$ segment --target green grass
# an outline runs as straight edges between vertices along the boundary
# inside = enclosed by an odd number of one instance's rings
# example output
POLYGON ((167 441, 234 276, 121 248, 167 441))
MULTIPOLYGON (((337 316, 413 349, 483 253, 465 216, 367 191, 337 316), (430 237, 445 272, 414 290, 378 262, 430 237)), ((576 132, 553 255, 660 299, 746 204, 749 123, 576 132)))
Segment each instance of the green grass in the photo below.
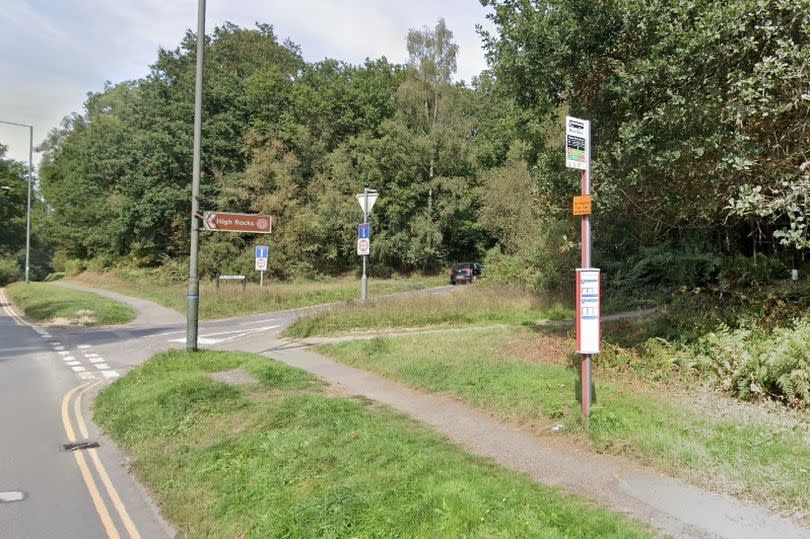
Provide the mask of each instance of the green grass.
MULTIPOLYGON (((200 287, 200 318, 211 319, 252 314, 327 303, 347 302, 359 298, 359 280, 352 278, 331 278, 315 281, 269 282, 261 289, 254 283, 249 283, 245 292, 239 283, 223 282, 218 290, 212 281, 202 281, 200 287)), ((119 276, 108 273, 86 272, 70 279, 78 283, 152 301, 185 314, 187 284, 182 282, 166 282, 157 277, 153 278, 147 273, 123 273, 119 276)), ((446 284, 443 276, 406 278, 369 279, 369 293, 370 297, 422 289, 446 284)))
POLYGON ((36 321, 51 321, 58 320, 87 325, 108 325, 125 323, 134 319, 135 313, 130 307, 110 299, 104 298, 95 294, 73 290, 46 283, 15 283, 6 288, 10 297, 24 312, 28 317, 36 321))
POLYGON ((95 420, 131 455, 133 469, 155 495, 165 516, 176 525, 180 537, 643 537, 647 531, 619 516, 465 453, 417 423, 369 401, 336 397, 325 392, 323 385, 305 373, 255 355, 240 353, 202 352, 192 355, 174 350, 157 356, 108 387, 95 402, 95 420), (253 374, 259 382, 238 388, 213 381, 207 374, 239 367, 253 374))
POLYGON ((538 342, 535 334, 520 328, 503 328, 495 330, 431 334, 318 346, 318 350, 344 363, 394 379, 428 392, 451 395, 514 423, 529 427, 559 422, 564 424, 567 435, 586 441, 595 451, 631 455, 672 475, 759 501, 783 510, 810 512, 810 491, 806 488, 810 473, 810 423, 787 426, 758 421, 747 421, 733 415, 701 414, 680 404, 662 390, 657 393, 630 383, 610 382, 603 371, 596 370, 597 400, 587 429, 581 422, 578 404, 573 396, 577 375, 564 361, 553 364, 534 362, 523 357, 538 342))
POLYGON ((298 320, 286 330, 286 335, 292 337, 306 337, 316 335, 331 335, 343 332, 418 327, 437 325, 496 324, 516 324, 533 325, 540 319, 573 319, 572 309, 558 305, 548 306, 540 299, 515 290, 503 289, 482 285, 468 286, 455 293, 438 296, 405 298, 394 301, 378 302, 343 306, 298 320))

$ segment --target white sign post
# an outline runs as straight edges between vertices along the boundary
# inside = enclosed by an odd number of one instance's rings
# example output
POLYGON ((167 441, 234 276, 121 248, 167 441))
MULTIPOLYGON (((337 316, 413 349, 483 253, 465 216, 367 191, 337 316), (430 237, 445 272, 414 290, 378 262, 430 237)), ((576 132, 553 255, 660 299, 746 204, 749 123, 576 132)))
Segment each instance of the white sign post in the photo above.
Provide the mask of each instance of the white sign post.
MULTIPOLYGON (((582 247, 581 256, 581 268, 577 270, 576 284, 577 332, 577 352, 582 355, 580 373, 582 414, 587 420, 594 398, 592 384, 592 355, 600 352, 600 274, 598 269, 592 267, 591 255, 592 249, 591 226, 591 216, 589 211, 581 214, 582 247)), ((566 116, 565 167, 581 170, 581 196, 591 198, 591 178, 590 174, 591 160, 590 121, 566 116)))
POLYGON ((263 276, 268 267, 269 247, 264 245, 260 245, 255 247, 255 270, 260 272, 260 288, 263 287, 263 276))
POLYGON ((361 287, 360 302, 366 302, 368 295, 367 264, 367 258, 370 253, 370 228, 368 225, 368 216, 379 195, 378 191, 364 187, 364 193, 355 195, 363 212, 363 224, 358 229, 358 233, 357 254, 363 257, 363 271, 361 279, 361 287))

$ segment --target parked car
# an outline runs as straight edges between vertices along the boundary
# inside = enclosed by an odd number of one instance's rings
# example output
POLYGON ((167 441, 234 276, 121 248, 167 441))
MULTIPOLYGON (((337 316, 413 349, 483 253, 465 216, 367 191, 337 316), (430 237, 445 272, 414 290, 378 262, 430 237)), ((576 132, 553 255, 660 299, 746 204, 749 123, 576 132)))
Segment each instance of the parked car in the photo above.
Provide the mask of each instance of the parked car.
POLYGON ((464 284, 469 284, 475 281, 482 271, 482 265, 478 263, 467 262, 456 264, 452 267, 450 275, 450 283, 453 285, 461 283, 464 284))

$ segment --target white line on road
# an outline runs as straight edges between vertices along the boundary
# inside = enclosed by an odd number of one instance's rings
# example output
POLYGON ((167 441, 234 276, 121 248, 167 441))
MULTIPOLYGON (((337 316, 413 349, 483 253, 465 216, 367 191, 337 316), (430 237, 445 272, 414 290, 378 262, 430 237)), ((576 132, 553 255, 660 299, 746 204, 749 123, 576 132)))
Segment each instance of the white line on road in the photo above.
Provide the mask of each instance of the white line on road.
POLYGON ((70 355, 62 357, 63 361, 68 362, 75 361, 75 357, 70 355))
MULTIPOLYGON (((214 333, 206 335, 202 335, 198 337, 198 343, 207 345, 216 344, 233 340, 257 333, 280 327, 279 325, 273 325, 264 327, 232 331, 214 333), (221 338, 214 338, 223 335, 230 335, 232 336, 221 338)), ((170 340, 167 342, 175 342, 182 343, 187 340, 184 338, 170 340)))
POLYGON ((99 363, 95 364, 95 367, 100 370, 109 370, 110 368, 108 364, 104 363, 99 363))
POLYGON ((83 380, 92 380, 96 379, 96 375, 91 372, 82 372, 78 373, 79 378, 83 380))
POLYGON ((86 349, 91 348, 91 345, 86 345, 80 345, 76 348, 82 349, 86 349))
POLYGON ((101 363, 105 361, 103 358, 99 357, 94 357, 92 358, 88 358, 88 362, 89 361, 92 363, 101 363))
POLYGON ((75 372, 83 372, 86 370, 85 367, 81 366, 72 366, 71 369, 75 372))
POLYGON ((99 357, 99 354, 95 353, 91 353, 85 352, 84 355, 85 357, 90 358, 95 357, 99 357))
POLYGON ((68 351, 60 351, 57 353, 61 356, 69 356, 71 353, 68 351))
POLYGON ((277 321, 279 319, 277 318, 267 318, 269 319, 254 320, 240 323, 239 325, 244 326, 252 325, 253 324, 259 324, 277 321))
POLYGON ((79 361, 75 361, 75 360, 73 361, 66 361, 66 364, 69 366, 74 366, 79 365, 82 363, 79 361))
POLYGON ((108 370, 106 371, 101 371, 102 374, 107 378, 114 378, 119 377, 119 373, 117 371, 113 370, 108 370))

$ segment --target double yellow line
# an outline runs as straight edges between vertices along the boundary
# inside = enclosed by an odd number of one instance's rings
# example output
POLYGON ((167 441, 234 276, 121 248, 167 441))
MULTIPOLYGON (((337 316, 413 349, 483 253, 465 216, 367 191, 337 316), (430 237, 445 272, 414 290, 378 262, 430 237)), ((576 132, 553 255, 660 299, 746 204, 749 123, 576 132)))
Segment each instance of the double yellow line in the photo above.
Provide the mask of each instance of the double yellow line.
POLYGON ((19 325, 30 325, 22 318, 15 313, 12 308, 10 303, 7 298, 5 294, 5 290, 0 287, 0 303, 2 303, 2 307, 4 312, 10 317, 19 325))
MULTIPOLYGON (((85 450, 77 449, 73 453, 81 474, 106 533, 109 539, 120 539, 121 537, 105 501, 100 492, 90 467, 84 455, 85 451, 89 455, 93 468, 104 487, 107 495, 130 539, 142 539, 137 529, 110 478, 95 448, 90 448, 85 450)), ((78 441, 73 425, 70 412, 72 398, 73 412, 79 433, 84 441, 88 438, 89 434, 82 410, 82 398, 86 392, 103 383, 103 381, 85 383, 73 388, 63 397, 61 405, 61 416, 64 428, 68 441, 72 443, 78 441)), ((0 301, 3 311, 19 325, 30 326, 30 324, 15 313, 5 294, 5 290, 0 287, 0 301)))
MULTIPOLYGON (((107 495, 129 537, 133 539, 142 539, 138 531, 110 478, 95 448, 90 448, 84 450, 78 449, 73 451, 77 464, 103 526, 109 539, 120 539, 120 535, 105 501, 101 494, 84 454, 87 453, 98 477, 103 485, 107 495)), ((73 410, 79 433, 85 441, 88 437, 88 430, 83 416, 81 403, 84 393, 104 382, 98 381, 83 384, 73 388, 64 396, 61 406, 61 416, 66 435, 69 442, 76 442, 77 438, 70 415, 70 403, 73 398, 73 410)))

